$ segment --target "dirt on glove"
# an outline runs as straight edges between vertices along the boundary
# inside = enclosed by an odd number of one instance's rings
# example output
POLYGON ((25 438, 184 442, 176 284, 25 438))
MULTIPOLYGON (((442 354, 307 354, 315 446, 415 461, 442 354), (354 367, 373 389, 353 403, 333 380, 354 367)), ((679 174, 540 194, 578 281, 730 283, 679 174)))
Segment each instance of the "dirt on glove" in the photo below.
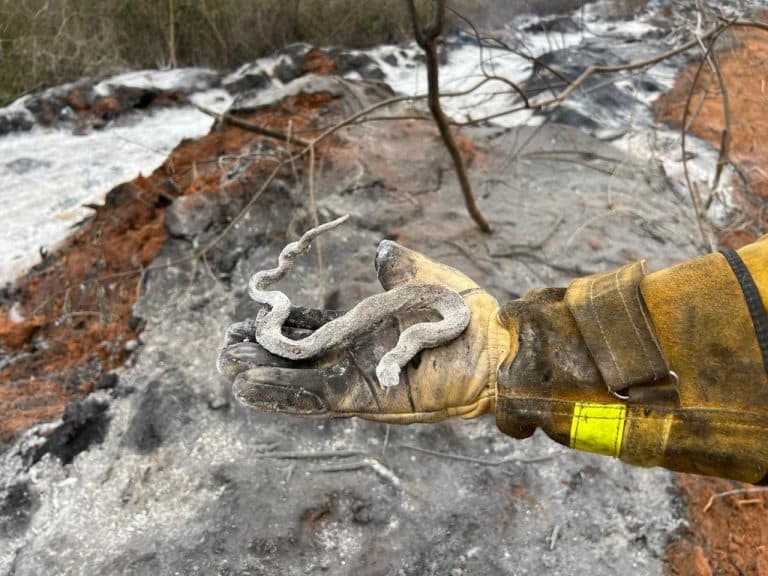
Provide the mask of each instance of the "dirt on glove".
MULTIPOLYGON (((741 208, 742 216, 739 221, 717 232, 718 243, 724 247, 737 248, 758 238, 768 226, 765 204, 768 199, 768 148, 763 144, 768 130, 768 117, 765 113, 768 101, 768 32, 752 29, 741 29, 723 34, 717 54, 726 87, 731 130, 727 158, 733 165, 737 174, 733 183, 733 202, 741 208)), ((742 492, 714 499, 708 508, 711 496, 732 490, 747 490, 754 487, 736 482, 679 474, 678 481, 682 496, 690 510, 690 524, 667 549, 667 575, 731 575, 735 576, 768 574, 768 492, 742 492)), ((726 125, 722 91, 716 76, 706 64, 695 87, 691 88, 699 64, 695 62, 681 73, 672 89, 657 100, 653 108, 657 120, 681 127, 686 102, 692 92, 688 117, 689 132, 709 142, 720 150, 726 125)))

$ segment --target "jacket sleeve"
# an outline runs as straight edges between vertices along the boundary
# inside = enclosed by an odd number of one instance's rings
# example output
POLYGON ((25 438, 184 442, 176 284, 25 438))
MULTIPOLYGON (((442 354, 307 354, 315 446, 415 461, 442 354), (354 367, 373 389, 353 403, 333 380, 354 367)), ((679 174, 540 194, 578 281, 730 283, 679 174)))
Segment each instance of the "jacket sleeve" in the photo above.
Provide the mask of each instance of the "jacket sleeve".
POLYGON ((726 477, 754 483, 768 483, 768 236, 739 250, 714 253, 647 275, 641 262, 574 281, 567 289, 535 290, 501 308, 500 321, 517 334, 517 343, 499 367, 496 412, 499 429, 521 439, 540 427, 554 440, 569 447, 609 455, 639 466, 662 466, 673 470, 726 477))

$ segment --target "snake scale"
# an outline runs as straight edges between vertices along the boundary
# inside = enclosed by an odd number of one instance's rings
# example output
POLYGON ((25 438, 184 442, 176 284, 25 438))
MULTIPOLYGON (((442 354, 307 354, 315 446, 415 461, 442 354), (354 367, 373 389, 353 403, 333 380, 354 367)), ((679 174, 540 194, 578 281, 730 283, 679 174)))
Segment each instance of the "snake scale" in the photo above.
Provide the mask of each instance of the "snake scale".
POLYGON ((269 310, 261 310, 255 321, 255 338, 258 344, 273 354, 292 360, 313 358, 370 330, 387 318, 411 311, 435 310, 441 317, 440 321, 415 323, 400 334, 397 344, 381 358, 376 368, 376 374, 380 386, 385 389, 398 385, 401 369, 421 350, 440 346, 459 336, 467 327, 470 317, 469 309, 459 293, 442 284, 415 282, 406 282, 387 291, 364 299, 344 315, 325 324, 306 337, 296 341, 282 334, 282 328, 291 311, 291 302, 287 295, 279 291, 266 289, 286 275, 295 260, 309 249, 311 242, 321 234, 338 226, 349 219, 346 215, 308 230, 299 240, 289 243, 280 253, 277 267, 257 272, 249 279, 248 294, 255 301, 269 306, 269 310))

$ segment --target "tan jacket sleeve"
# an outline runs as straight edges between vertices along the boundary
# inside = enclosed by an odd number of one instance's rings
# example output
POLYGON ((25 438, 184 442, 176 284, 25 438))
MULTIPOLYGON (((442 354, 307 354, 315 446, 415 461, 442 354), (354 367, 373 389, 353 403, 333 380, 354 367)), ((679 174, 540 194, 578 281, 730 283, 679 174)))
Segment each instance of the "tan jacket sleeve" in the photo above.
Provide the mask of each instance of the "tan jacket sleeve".
POLYGON ((768 236, 735 252, 715 253, 646 275, 642 262, 578 280, 567 289, 536 290, 500 309, 499 321, 517 334, 517 341, 498 369, 496 417, 502 431, 522 439, 540 427, 554 440, 572 448, 601 453, 641 466, 662 466, 674 470, 727 477, 755 483, 768 483, 768 319, 768 236))

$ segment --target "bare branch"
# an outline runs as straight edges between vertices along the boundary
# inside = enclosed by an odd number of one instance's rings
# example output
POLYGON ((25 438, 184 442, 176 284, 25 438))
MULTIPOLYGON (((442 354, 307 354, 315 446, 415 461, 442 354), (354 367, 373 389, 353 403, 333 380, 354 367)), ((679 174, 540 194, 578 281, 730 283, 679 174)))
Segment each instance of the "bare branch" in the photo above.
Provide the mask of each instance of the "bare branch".
POLYGON ((252 454, 249 458, 262 458, 288 460, 323 459, 336 458, 364 457, 367 454, 358 450, 322 450, 320 451, 269 451, 252 454))
MULTIPOLYGON (((560 103, 567 99, 583 84, 594 75, 601 74, 635 70, 650 67, 678 54, 682 53, 698 45, 699 38, 695 38, 673 49, 649 58, 625 64, 613 65, 591 65, 575 79, 569 83, 564 89, 551 98, 532 103, 528 106, 519 106, 474 120, 465 124, 479 123, 514 113, 528 108, 536 110, 541 110, 560 103)), ((709 39, 714 35, 718 35, 731 23, 718 25, 701 35, 702 40, 709 39)))
MULTIPOLYGON (((698 190, 693 185, 688 168, 687 160, 686 139, 688 122, 688 118, 691 102, 705 63, 713 49, 720 34, 728 28, 729 24, 727 23, 718 27, 715 33, 709 35, 709 42, 706 50, 702 56, 693 78, 686 98, 681 125, 681 143, 682 163, 684 176, 691 200, 700 234, 703 242, 708 251, 712 252, 712 244, 709 235, 705 229, 698 190)), ((701 37, 697 37, 694 41, 698 43, 701 37)))
POLYGON ((435 40, 442 31, 445 15, 445 6, 443 0, 434 0, 434 10, 433 19, 427 28, 421 31, 415 6, 414 0, 406 0, 413 23, 414 33, 418 43, 425 52, 428 78, 428 101, 430 110, 434 118, 444 142, 451 156, 469 214, 483 232, 490 233, 492 228, 480 211, 476 203, 461 154, 450 128, 450 123, 440 104, 439 79, 439 67, 437 51, 435 40))
POLYGON ((716 500, 728 496, 740 494, 751 494, 768 492, 768 487, 755 487, 753 488, 742 488, 725 491, 712 495, 704 507, 702 511, 707 512, 716 500))
POLYGON ((537 463, 554 459, 569 453, 564 451, 557 452, 533 458, 522 458, 511 456, 498 459, 488 459, 469 456, 448 452, 442 452, 407 444, 399 444, 396 448, 418 452, 429 455, 448 459, 466 462, 493 467, 502 466, 509 463, 517 463, 528 464, 537 463))
POLYGON ((281 131, 257 125, 238 118, 227 112, 223 113, 219 113, 204 106, 190 101, 192 105, 201 112, 233 126, 268 137, 277 139, 290 144, 296 144, 305 147, 311 147, 311 143, 295 136, 287 134, 281 131))
POLYGON ((526 107, 530 106, 529 100, 525 92, 514 82, 504 77, 492 74, 488 74, 485 68, 485 64, 483 56, 483 45, 481 36, 477 28, 473 22, 454 9, 450 8, 450 11, 456 16, 466 23, 472 30, 475 36, 478 45, 479 53, 479 63, 481 71, 486 79, 499 81, 508 85, 521 97, 526 107))
POLYGON ((723 104, 724 129, 721 135, 721 142, 716 171, 712 186, 713 190, 717 188, 724 167, 730 160, 730 141, 732 132, 731 125, 729 92, 720 66, 718 54, 713 51, 711 63, 720 87, 720 91, 723 104))

